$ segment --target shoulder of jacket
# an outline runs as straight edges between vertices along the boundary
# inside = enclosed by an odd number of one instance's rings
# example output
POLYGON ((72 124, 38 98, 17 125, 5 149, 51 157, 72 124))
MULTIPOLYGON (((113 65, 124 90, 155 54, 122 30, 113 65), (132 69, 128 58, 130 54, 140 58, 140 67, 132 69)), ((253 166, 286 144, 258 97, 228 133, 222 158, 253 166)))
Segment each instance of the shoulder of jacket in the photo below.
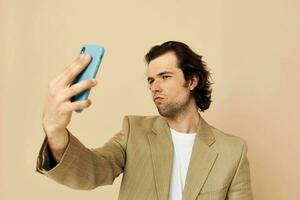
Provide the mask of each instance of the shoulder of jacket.
POLYGON ((238 136, 228 133, 225 132, 217 128, 213 127, 211 127, 215 138, 216 140, 216 144, 219 146, 224 146, 231 147, 237 149, 242 149, 247 145, 245 139, 242 138, 238 136))

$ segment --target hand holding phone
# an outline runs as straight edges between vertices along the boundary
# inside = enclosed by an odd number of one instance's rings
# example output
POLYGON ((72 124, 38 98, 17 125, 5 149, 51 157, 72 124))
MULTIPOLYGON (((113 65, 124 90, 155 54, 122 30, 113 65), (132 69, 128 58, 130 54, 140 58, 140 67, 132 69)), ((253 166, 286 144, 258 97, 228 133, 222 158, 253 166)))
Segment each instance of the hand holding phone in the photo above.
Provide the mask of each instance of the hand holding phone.
POLYGON ((48 93, 45 104, 42 117, 42 122, 43 128, 48 140, 49 146, 56 160, 59 161, 68 143, 69 136, 66 128, 70 122, 73 111, 79 112, 91 105, 91 101, 88 99, 89 92, 90 88, 94 87, 98 84, 90 79, 94 79, 98 70, 103 53, 103 47, 100 47, 92 45, 84 45, 81 50, 81 53, 87 53, 83 54, 74 60, 65 70, 52 80, 49 82, 48 93), (77 102, 70 102, 71 99, 77 102))
MULTIPOLYGON (((90 80, 95 78, 101 63, 103 55, 104 55, 104 49, 102 46, 86 44, 81 47, 80 54, 88 54, 91 56, 91 60, 87 67, 76 77, 71 85, 72 85, 85 80, 90 80)), ((82 101, 87 99, 90 93, 90 88, 79 93, 71 98, 71 102, 82 101)), ((79 113, 83 109, 79 109, 75 111, 79 113)))

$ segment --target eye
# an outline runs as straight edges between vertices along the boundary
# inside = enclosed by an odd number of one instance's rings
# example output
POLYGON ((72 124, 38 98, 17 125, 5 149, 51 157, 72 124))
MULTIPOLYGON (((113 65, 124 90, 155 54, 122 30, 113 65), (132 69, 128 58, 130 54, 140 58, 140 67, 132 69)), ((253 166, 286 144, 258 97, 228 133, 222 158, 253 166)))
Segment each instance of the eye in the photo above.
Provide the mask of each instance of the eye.
POLYGON ((166 79, 170 77, 171 76, 164 75, 166 76, 162 76, 164 80, 165 79, 166 79))
POLYGON ((150 86, 153 82, 153 80, 151 80, 149 81, 148 82, 150 86))

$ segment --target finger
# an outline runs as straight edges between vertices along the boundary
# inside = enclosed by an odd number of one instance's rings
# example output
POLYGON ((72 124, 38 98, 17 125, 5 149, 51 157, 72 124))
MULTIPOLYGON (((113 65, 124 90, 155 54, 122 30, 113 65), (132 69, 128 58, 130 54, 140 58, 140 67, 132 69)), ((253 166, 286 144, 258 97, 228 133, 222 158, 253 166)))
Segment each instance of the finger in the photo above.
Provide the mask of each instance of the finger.
POLYGON ((65 104, 62 108, 60 112, 60 114, 66 114, 79 109, 84 109, 89 107, 92 103, 93 102, 89 99, 83 101, 69 102, 65 103, 65 104))
POLYGON ((83 91, 87 89, 89 89, 97 85, 97 83, 96 79, 91 79, 93 80, 86 80, 75 84, 70 87, 65 90, 63 99, 62 99, 63 101, 68 100, 72 97, 83 91))
POLYGON ((65 86, 69 86, 74 80, 87 66, 91 60, 91 56, 87 54, 81 54, 79 59, 76 59, 70 66, 65 69, 60 78, 59 83, 60 84, 65 86))
POLYGON ((79 56, 74 60, 73 61, 69 66, 64 69, 64 71, 62 71, 54 80, 53 78, 53 82, 58 82, 65 76, 67 69, 68 71, 70 67, 71 68, 76 64, 74 63, 78 63, 80 59, 80 56, 79 56))

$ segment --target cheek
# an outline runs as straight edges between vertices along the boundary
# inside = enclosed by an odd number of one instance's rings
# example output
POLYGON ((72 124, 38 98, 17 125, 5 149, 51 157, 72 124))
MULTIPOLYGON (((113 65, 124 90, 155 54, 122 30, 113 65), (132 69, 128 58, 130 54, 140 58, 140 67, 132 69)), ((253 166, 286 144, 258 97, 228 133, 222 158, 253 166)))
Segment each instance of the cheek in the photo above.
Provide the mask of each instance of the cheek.
POLYGON ((172 100, 185 98, 186 95, 188 95, 188 91, 184 88, 182 87, 184 86, 177 84, 173 83, 171 84, 166 84, 164 88, 165 94, 169 96, 171 99, 172 100))
POLYGON ((180 85, 179 81, 176 79, 170 79, 166 81, 163 83, 164 88, 168 89, 169 90, 178 90, 183 87, 181 86, 183 85, 180 85))
POLYGON ((169 96, 173 96, 177 93, 178 87, 179 86, 172 81, 169 81, 165 82, 163 85, 162 83, 162 87, 163 93, 164 93, 169 96))

